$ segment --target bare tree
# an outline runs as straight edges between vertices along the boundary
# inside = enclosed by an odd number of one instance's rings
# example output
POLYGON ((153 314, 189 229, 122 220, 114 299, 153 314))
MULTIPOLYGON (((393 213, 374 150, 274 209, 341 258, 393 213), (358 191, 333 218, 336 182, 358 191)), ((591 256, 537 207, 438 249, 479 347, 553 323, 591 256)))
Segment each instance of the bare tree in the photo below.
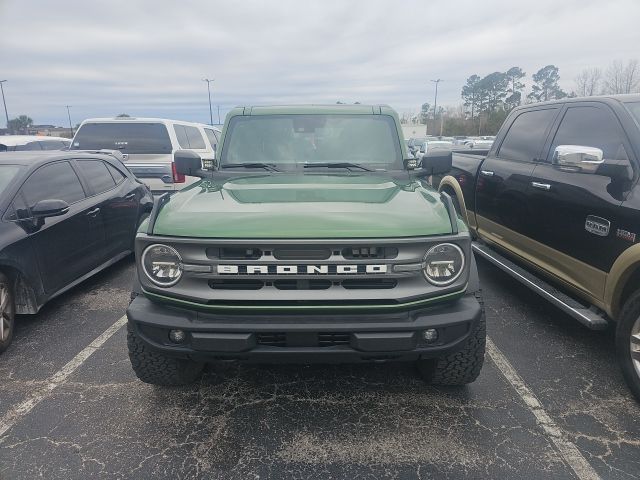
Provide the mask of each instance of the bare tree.
POLYGON ((630 60, 625 64, 619 60, 615 60, 610 65, 605 73, 604 86, 604 93, 611 94, 624 94, 637 92, 640 88, 640 68, 638 64, 638 60, 630 60))
POLYGON ((582 96, 590 96, 597 95, 600 90, 599 86, 602 78, 602 73, 601 69, 596 67, 597 68, 592 68, 584 69, 579 75, 575 77, 576 91, 577 95, 582 96))

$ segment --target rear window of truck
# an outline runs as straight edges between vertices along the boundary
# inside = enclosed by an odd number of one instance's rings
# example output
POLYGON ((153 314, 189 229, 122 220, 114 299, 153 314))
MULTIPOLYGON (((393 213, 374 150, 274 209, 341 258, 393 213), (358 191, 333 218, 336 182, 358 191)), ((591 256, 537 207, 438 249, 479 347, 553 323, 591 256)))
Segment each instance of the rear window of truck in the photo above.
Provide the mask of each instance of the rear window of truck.
POLYGON ((96 150, 103 149, 118 150, 127 154, 163 154, 172 153, 172 145, 166 126, 160 123, 130 123, 126 122, 118 123, 108 122, 110 123, 87 123, 81 126, 73 140, 71 150, 96 150))

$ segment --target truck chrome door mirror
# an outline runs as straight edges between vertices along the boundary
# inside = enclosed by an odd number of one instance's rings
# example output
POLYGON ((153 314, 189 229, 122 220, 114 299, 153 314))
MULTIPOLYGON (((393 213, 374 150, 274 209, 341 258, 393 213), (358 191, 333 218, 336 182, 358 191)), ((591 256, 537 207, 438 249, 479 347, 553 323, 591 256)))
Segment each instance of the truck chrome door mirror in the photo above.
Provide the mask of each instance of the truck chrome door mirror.
POLYGON ((594 174, 604 162, 602 150, 598 148, 578 145, 560 145, 555 148, 553 155, 553 164, 561 170, 594 174))

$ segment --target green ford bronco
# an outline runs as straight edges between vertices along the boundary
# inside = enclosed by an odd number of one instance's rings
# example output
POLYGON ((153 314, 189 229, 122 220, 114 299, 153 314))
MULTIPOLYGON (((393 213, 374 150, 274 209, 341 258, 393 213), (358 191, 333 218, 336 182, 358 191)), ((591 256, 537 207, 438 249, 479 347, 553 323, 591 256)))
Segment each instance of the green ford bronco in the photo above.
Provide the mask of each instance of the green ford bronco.
POLYGON ((431 188, 425 179, 450 170, 451 152, 433 150, 419 162, 408 155, 397 114, 388 106, 333 106, 238 107, 227 115, 215 161, 204 164, 194 152, 175 152, 176 171, 202 179, 176 194, 158 198, 150 217, 136 235, 136 274, 128 318, 128 348, 133 369, 140 379, 151 384, 176 385, 192 382, 200 375, 206 362, 233 360, 264 363, 309 363, 414 361, 425 380, 438 384, 461 385, 476 380, 484 360, 486 328, 476 268, 467 228, 457 215, 450 197, 431 188))

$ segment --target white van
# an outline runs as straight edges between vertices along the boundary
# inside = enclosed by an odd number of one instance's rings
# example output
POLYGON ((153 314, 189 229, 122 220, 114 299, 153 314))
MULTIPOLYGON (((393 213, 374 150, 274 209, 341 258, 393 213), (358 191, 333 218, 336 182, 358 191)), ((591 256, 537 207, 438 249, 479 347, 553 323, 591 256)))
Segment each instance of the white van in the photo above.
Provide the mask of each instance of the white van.
POLYGON ((193 150, 204 160, 210 160, 214 158, 221 131, 217 128, 207 125, 167 119, 148 118, 118 117, 116 118, 97 118, 84 120, 72 140, 71 150, 119 150, 122 154, 125 165, 156 194, 178 190, 197 180, 197 177, 187 177, 177 173, 173 160, 173 155, 176 150, 193 150))

